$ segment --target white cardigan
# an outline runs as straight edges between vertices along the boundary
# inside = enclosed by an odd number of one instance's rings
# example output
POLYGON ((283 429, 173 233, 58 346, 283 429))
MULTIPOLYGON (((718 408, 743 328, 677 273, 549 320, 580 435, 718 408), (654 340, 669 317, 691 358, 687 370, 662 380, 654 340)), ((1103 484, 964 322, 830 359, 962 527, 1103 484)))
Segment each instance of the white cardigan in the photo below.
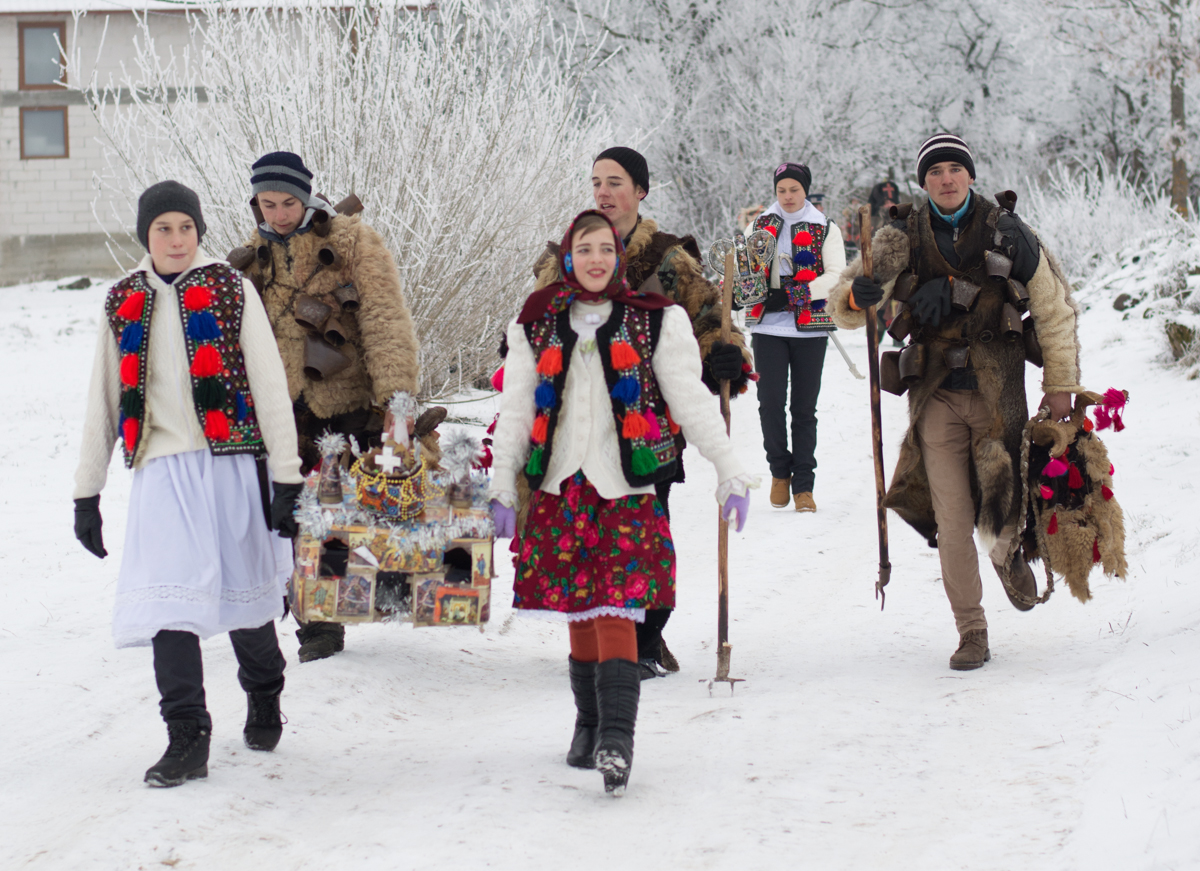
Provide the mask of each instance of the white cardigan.
MULTIPOLYGON (((134 465, 140 470, 150 459, 209 448, 208 442, 200 426, 192 395, 192 387, 176 288, 186 287, 188 272, 223 261, 207 256, 200 248, 190 266, 169 286, 153 271, 151 258, 147 254, 134 272, 145 272, 149 283, 157 293, 149 330, 144 427, 134 465)), ((284 369, 270 324, 258 293, 248 280, 243 279, 244 307, 239 341, 246 365, 256 415, 268 453, 268 463, 274 482, 301 483, 296 429, 284 369)), ((97 495, 106 483, 108 466, 118 437, 121 384, 119 374, 121 354, 106 317, 102 314, 92 373, 74 499, 97 495)))
MULTIPOLYGON (((600 315, 600 324, 607 320, 613 309, 612 302, 590 305, 576 301, 571 306, 571 325, 580 336, 572 352, 548 467, 540 489, 558 495, 562 482, 581 469, 602 498, 612 500, 626 495, 654 493, 654 486, 631 486, 623 473, 612 407, 600 357, 591 341, 598 325, 585 323, 586 314, 600 315)), ((674 305, 663 310, 662 330, 651 363, 659 388, 686 439, 714 464, 725 493, 731 489, 727 483, 736 478, 748 479, 733 452, 716 399, 701 382, 701 359, 689 317, 682 307, 674 305)), ((493 437, 494 467, 490 496, 511 507, 515 504, 517 473, 523 468, 530 450, 530 432, 537 412, 533 395, 538 383, 535 357, 522 325, 513 321, 508 328, 509 351, 506 359, 500 417, 493 437)), ((745 486, 733 488, 745 492, 745 486)))

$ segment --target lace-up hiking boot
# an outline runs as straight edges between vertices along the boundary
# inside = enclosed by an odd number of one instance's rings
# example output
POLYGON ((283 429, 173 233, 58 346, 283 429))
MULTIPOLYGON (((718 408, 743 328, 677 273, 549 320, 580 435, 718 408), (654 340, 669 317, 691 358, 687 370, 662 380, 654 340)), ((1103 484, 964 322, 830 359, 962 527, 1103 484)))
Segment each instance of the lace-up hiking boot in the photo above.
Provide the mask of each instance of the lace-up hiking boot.
POLYGON ((961 635, 958 648, 950 658, 949 666, 953 670, 973 670, 981 667, 991 658, 988 643, 987 629, 969 630, 961 635))
POLYGON ((258 693, 247 693, 248 712, 243 734, 245 744, 250 750, 271 751, 277 746, 282 734, 283 719, 280 710, 280 691, 272 694, 258 693))
POLYGON ((778 508, 787 507, 790 500, 790 489, 791 477, 786 478, 778 478, 772 477, 772 481, 770 491, 770 499, 772 506, 778 508))
POLYGON ((803 492, 795 494, 794 499, 795 510, 798 512, 816 512, 817 508, 813 496, 812 492, 803 492))
POLYGON ((594 768, 595 764, 594 758, 598 721, 598 713, 595 678, 597 663, 580 662, 569 657, 569 675, 576 706, 576 716, 574 732, 566 759, 567 763, 574 767, 588 769, 594 768))
POLYGON ((207 777, 207 766, 210 744, 210 729, 193 720, 167 721, 169 745, 161 759, 145 773, 144 782, 155 787, 173 787, 181 785, 187 780, 207 777))
MULTIPOLYGON (((1008 569, 1008 584, 1004 584, 1005 592, 1013 606, 1020 611, 1029 611, 1035 606, 1030 602, 1037 597, 1037 583, 1032 570, 1018 548, 1008 569), (1014 596, 1013 590, 1023 598, 1031 601, 1024 601, 1014 596), (1012 590, 1008 589, 1011 584, 1012 590)), ((993 567, 1003 582, 1005 573, 1001 567, 993 563, 993 567)))
POLYGON ((296 633, 301 645, 297 654, 301 663, 327 658, 344 649, 345 626, 338 623, 315 622, 302 625, 296 633))
POLYGON ((619 797, 623 795, 631 772, 635 728, 640 697, 640 665, 620 658, 599 663, 596 672, 596 687, 599 715, 598 738, 595 753, 595 767, 603 776, 606 793, 619 797))

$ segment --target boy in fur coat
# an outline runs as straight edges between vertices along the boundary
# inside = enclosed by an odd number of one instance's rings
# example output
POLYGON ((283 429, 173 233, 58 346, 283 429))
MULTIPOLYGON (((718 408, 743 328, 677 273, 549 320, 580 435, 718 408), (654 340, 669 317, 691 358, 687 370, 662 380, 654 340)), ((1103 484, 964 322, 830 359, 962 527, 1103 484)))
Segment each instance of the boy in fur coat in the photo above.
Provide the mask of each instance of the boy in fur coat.
MULTIPOLYGON (((746 391, 752 372, 753 360, 743 335, 735 328, 729 345, 720 342, 720 289, 704 278, 699 247, 692 236, 679 237, 660 231, 655 221, 639 216, 639 208, 649 189, 649 167, 643 155, 631 148, 619 146, 605 150, 595 158, 592 174, 593 195, 596 208, 611 221, 624 241, 627 263, 626 279, 633 290, 661 293, 684 308, 690 318, 703 362, 702 381, 714 393, 719 392, 721 379, 731 381, 731 397, 746 391)), ((662 632, 673 609, 648 610, 645 622, 637 624, 640 661, 644 677, 665 676, 667 670, 676 672, 679 667, 662 642, 662 632)), ((535 266, 536 291, 562 279, 558 265, 559 245, 551 241, 535 266)), ((685 480, 682 459, 675 478, 655 484, 658 497, 669 519, 669 495, 672 484, 685 480)))
MULTIPOLYGON (((252 165, 251 182, 254 199, 264 219, 246 243, 251 256, 245 270, 262 295, 286 370, 305 474, 319 463, 315 440, 326 430, 354 437, 363 448, 381 443, 386 401, 398 390, 415 394, 418 386, 418 342, 395 263, 379 234, 357 217, 338 214, 312 191, 313 176, 298 155, 274 151, 252 165)), ((344 648, 344 625, 314 622, 303 625, 299 631, 301 662, 328 657, 344 648)))
POLYGON ((949 666, 957 670, 979 669, 990 657, 974 532, 976 527, 1007 592, 1015 607, 1028 611, 1037 583, 1020 550, 1024 481, 1020 471, 1020 451, 1027 411, 1024 382, 1027 331, 1035 328, 1044 365, 1042 406, 1048 406, 1055 420, 1067 417, 1080 384, 1076 307, 1062 271, 1034 233, 1007 208, 994 206, 971 190, 975 171, 969 146, 956 135, 938 134, 923 143, 918 153, 918 177, 930 200, 918 208, 907 210, 875 233, 872 241, 874 281, 863 277, 860 258, 851 263, 830 295, 831 314, 840 328, 864 327, 866 308, 894 297, 904 306, 896 322, 912 324, 900 367, 908 382, 910 423, 884 503, 938 548, 944 584, 961 638, 949 666), (1022 324, 1023 309, 1031 316, 1022 324))

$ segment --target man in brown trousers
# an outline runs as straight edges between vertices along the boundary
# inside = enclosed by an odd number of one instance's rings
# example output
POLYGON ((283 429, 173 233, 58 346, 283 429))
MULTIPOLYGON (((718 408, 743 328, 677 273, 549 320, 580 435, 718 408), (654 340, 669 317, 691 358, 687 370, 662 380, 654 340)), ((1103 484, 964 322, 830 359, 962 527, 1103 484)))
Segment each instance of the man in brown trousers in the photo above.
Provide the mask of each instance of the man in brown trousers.
POLYGON ((1067 417, 1080 386, 1076 307, 1060 268, 1036 236, 1009 208, 993 206, 971 190, 975 172, 971 151, 960 137, 941 133, 927 140, 918 151, 918 177, 930 199, 918 208, 899 207, 896 218, 875 233, 872 241, 874 281, 862 276, 861 258, 850 264, 830 296, 833 320, 844 329, 864 327, 866 308, 896 296, 912 326, 906 351, 910 422, 885 503, 938 548, 944 585, 961 639, 949 665, 958 671, 981 667, 990 657, 974 531, 976 527, 1011 601, 1018 609, 1029 610, 1037 585, 1020 549, 1024 485, 1019 459, 1027 411, 1024 382, 1026 344, 1023 333, 1035 329, 1044 362, 1042 406, 1048 406, 1054 419, 1067 417), (1028 309, 1029 318, 1022 324, 1020 310, 1028 309))

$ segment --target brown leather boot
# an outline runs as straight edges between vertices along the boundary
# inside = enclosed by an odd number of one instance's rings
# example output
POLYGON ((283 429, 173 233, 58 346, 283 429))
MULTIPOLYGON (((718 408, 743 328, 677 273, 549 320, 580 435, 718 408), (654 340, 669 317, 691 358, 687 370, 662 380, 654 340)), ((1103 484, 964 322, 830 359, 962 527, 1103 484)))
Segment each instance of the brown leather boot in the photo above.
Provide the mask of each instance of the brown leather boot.
POLYGON ((988 643, 987 629, 979 630, 969 630, 961 635, 958 648, 950 658, 949 666, 953 670, 971 670, 979 668, 991 658, 988 643))
MULTIPOLYGON (((1018 548, 1008 569, 1009 583, 1017 593, 1029 600, 1037 598, 1037 583, 1032 570, 1024 558, 1022 552, 1018 548)), ((1018 611, 1030 611, 1034 606, 1031 601, 1025 602, 1015 597, 1006 584, 1004 588, 1010 601, 1018 611)), ((993 567, 1003 583, 1004 577, 1004 571, 1002 567, 993 563, 993 567)))
POLYGON ((779 508, 786 507, 790 501, 790 476, 787 478, 777 478, 773 477, 770 492, 770 500, 773 507, 779 508))
POLYGON ((796 493, 794 497, 795 509, 798 512, 814 512, 817 510, 813 496, 811 492, 796 493))

